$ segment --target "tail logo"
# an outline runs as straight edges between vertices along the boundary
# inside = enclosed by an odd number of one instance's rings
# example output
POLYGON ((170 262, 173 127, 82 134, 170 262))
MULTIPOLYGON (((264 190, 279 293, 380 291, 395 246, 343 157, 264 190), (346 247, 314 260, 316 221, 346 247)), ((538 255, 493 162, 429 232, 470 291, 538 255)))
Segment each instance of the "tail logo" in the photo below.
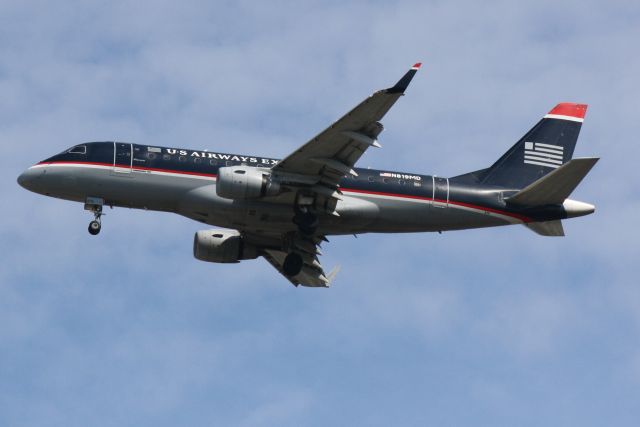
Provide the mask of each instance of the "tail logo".
POLYGON ((562 146, 541 143, 525 142, 524 157, 524 163, 529 164, 543 166, 553 168, 557 168, 563 164, 564 151, 564 147, 562 146))

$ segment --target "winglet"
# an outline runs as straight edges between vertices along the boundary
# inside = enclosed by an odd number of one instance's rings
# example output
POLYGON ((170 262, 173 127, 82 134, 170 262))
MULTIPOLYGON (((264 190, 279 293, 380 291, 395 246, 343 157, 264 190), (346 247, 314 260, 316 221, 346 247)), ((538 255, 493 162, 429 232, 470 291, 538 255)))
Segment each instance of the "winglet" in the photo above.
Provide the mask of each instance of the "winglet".
POLYGON ((422 63, 418 62, 418 63, 414 64, 408 72, 392 87, 387 89, 386 92, 390 94, 403 94, 409 85, 414 76, 419 68, 421 67, 422 63))
POLYGON ((332 270, 326 277, 326 279, 325 286, 328 287, 332 284, 338 272, 340 271, 341 267, 340 265, 336 265, 332 270))

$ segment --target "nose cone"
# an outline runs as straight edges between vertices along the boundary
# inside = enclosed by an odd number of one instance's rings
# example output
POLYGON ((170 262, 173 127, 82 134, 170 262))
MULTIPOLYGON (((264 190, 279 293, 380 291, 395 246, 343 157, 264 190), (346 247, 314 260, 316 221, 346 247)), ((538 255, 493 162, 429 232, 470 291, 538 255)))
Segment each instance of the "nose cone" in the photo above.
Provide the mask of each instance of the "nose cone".
POLYGON ((24 171, 17 179, 18 184, 24 188, 31 191, 35 191, 35 188, 40 176, 40 172, 31 168, 24 171))

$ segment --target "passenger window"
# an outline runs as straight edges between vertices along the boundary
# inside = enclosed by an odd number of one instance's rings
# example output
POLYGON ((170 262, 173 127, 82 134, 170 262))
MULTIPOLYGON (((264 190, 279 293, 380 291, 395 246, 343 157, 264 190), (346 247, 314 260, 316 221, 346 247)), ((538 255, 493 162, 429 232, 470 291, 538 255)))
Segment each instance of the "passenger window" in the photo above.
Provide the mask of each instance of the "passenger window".
POLYGON ((231 166, 233 165, 233 161, 227 160, 226 162, 226 166, 231 166))
POLYGON ((84 145, 79 145, 72 148, 68 151, 68 153, 75 154, 86 154, 86 146, 84 145))
POLYGON ((163 156, 163 160, 171 160, 171 156, 168 154, 164 154, 163 156))
POLYGON ((179 156, 179 159, 177 159, 181 162, 185 162, 186 161, 186 157, 184 156, 179 156))
POLYGON ((211 163, 209 164, 213 166, 217 165, 217 160, 215 159, 211 159, 209 163, 211 163))
POLYGON ((199 158, 195 157, 194 159, 194 163, 197 163, 195 164, 201 163, 202 160, 199 158))
POLYGON ((405 180, 401 179, 400 178, 399 183, 400 185, 404 185, 406 182, 405 180))
POLYGON ((150 160, 156 159, 154 158, 156 157, 154 153, 149 152, 148 154, 147 152, 147 158, 150 160))
POLYGON ((369 176, 368 179, 369 182, 374 182, 374 178, 373 176, 369 176))
POLYGON ((388 178, 383 178, 383 183, 387 184, 389 182, 388 178))

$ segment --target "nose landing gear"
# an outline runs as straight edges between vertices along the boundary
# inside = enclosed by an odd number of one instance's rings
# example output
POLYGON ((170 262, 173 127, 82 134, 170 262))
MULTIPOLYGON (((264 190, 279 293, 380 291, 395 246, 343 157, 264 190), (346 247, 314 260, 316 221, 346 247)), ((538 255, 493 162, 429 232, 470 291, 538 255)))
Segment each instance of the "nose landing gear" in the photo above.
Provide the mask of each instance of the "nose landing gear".
POLYGON ((88 230, 91 235, 96 235, 100 232, 101 228, 101 224, 100 221, 96 220, 94 220, 89 223, 89 225, 88 230))
POLYGON ((92 212, 94 216, 94 220, 89 223, 88 230, 91 235, 96 235, 100 232, 101 228, 101 218, 103 214, 102 209, 104 204, 104 200, 100 198, 95 198, 89 197, 86 201, 84 206, 85 210, 88 210, 92 212))

